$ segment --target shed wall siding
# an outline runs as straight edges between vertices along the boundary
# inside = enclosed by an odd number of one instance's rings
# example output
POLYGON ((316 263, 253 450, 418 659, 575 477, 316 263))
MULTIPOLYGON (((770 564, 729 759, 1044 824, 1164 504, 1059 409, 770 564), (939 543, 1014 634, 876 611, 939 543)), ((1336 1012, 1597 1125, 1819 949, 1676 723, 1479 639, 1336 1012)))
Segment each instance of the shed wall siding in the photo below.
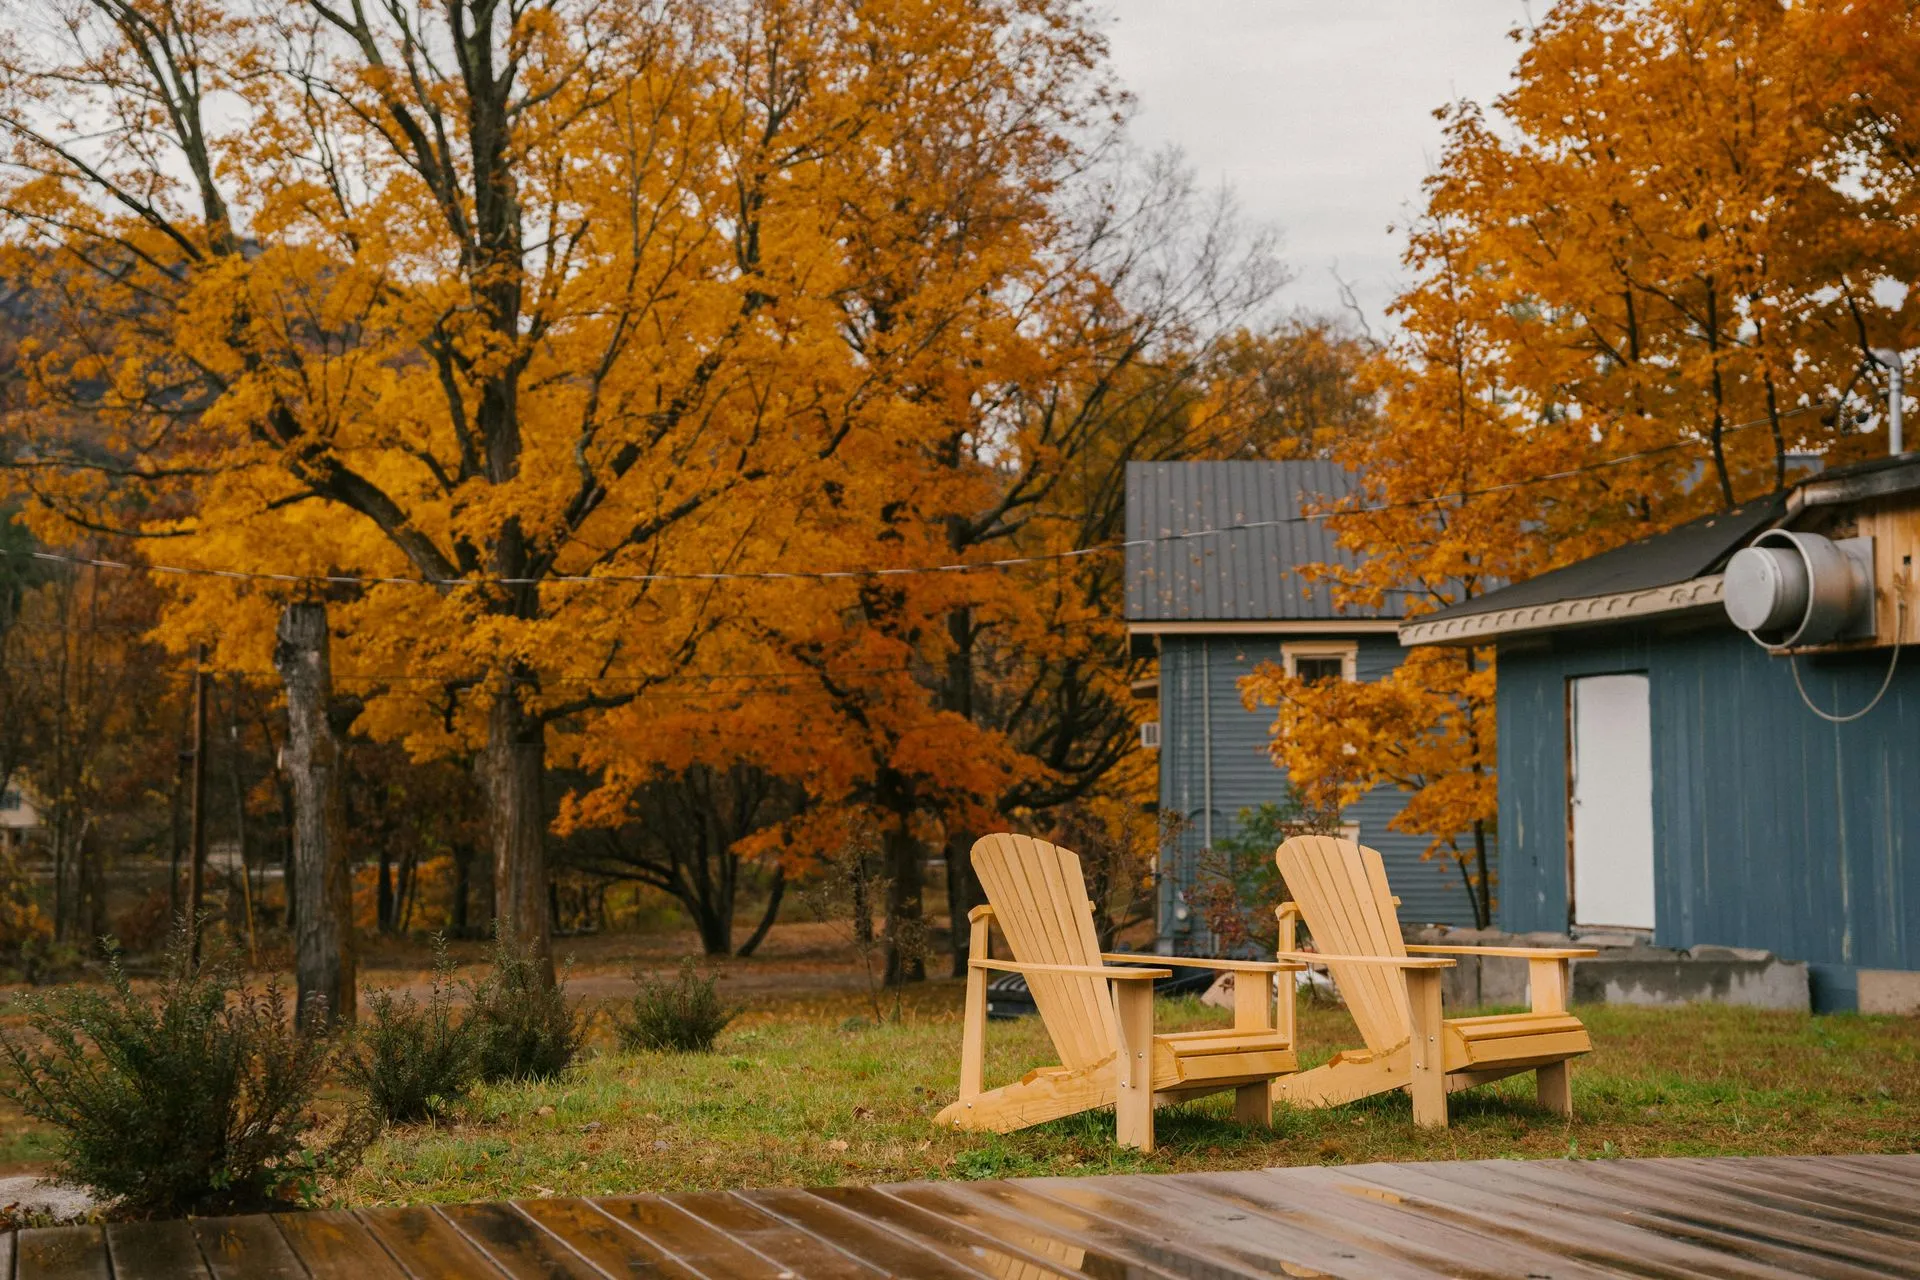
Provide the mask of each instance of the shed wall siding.
MULTIPOLYGON (((1185 828, 1163 853, 1159 914, 1161 939, 1179 950, 1204 942, 1204 925, 1196 918, 1186 933, 1175 930, 1175 895, 1192 887, 1207 837, 1207 773, 1211 754, 1212 832, 1216 843, 1237 833, 1240 810, 1286 800, 1286 774, 1273 763, 1267 749, 1275 716, 1273 708, 1246 710, 1237 684, 1262 662, 1280 662, 1284 635, 1162 636, 1160 663, 1160 803, 1162 815, 1179 814, 1187 820, 1185 828)), ((1383 852, 1393 889, 1401 898, 1404 923, 1473 924, 1472 905, 1452 860, 1424 860, 1427 838, 1388 831, 1388 824, 1404 805, 1405 795, 1393 787, 1373 790, 1345 816, 1360 826, 1363 841, 1383 852)), ((1393 636, 1357 635, 1356 674, 1360 680, 1378 679, 1399 664, 1403 653, 1393 636)), ((1318 634, 1314 641, 1343 638, 1318 634)))
MULTIPOLYGON (((1566 929, 1566 681, 1579 675, 1647 671, 1653 735, 1656 942, 1679 947, 1708 944, 1760 947, 1820 966, 1920 969, 1920 664, 1902 664, 1881 704, 1863 719, 1842 726, 1822 721, 1801 703, 1788 665, 1728 628, 1712 627, 1672 635, 1645 628, 1554 635, 1545 647, 1503 649, 1499 661, 1500 829, 1503 857, 1498 910, 1504 928, 1566 929)), ((1799 660, 1808 695, 1824 710, 1851 713, 1866 705, 1887 673, 1888 653, 1799 660)))

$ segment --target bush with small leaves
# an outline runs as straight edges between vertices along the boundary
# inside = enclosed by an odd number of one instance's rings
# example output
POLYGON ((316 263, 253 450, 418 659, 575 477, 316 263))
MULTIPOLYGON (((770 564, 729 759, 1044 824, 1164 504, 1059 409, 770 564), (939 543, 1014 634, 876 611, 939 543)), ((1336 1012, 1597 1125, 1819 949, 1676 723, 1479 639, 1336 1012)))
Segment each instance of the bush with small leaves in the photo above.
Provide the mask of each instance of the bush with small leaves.
POLYGON ((174 1215, 252 1209, 317 1198, 320 1178, 345 1172, 358 1159, 370 1134, 352 1120, 318 1151, 312 1145, 315 1120, 309 1109, 335 1055, 330 1039, 294 1027, 284 994, 271 979, 258 991, 248 989, 232 956, 220 953, 193 969, 181 934, 176 935, 159 988, 150 997, 135 993, 116 950, 109 950, 106 987, 17 997, 13 1004, 35 1036, 0 1035, 0 1057, 11 1070, 0 1091, 29 1116, 56 1129, 59 1179, 83 1186, 129 1213, 174 1215))
POLYGON ((615 1033, 624 1049, 678 1052, 710 1052, 718 1035, 740 1011, 722 1001, 715 989, 716 974, 700 979, 691 956, 682 960, 676 981, 655 981, 636 972, 639 989, 630 1002, 630 1017, 614 1016, 615 1033))
POLYGON ((546 966, 536 952, 502 937, 494 943, 491 972, 471 988, 470 1024, 476 1038, 480 1078, 488 1082, 553 1078, 567 1069, 584 1045, 588 1022, 577 1007, 567 1004, 564 973, 549 983, 546 966))
POLYGON ((367 1013, 355 1033, 353 1050, 344 1058, 343 1078, 364 1094, 368 1108, 386 1123, 414 1123, 442 1114, 472 1089, 481 1071, 478 1024, 455 1019, 453 965, 442 938, 436 938, 434 975, 424 1006, 412 994, 377 988, 367 997, 367 1013))

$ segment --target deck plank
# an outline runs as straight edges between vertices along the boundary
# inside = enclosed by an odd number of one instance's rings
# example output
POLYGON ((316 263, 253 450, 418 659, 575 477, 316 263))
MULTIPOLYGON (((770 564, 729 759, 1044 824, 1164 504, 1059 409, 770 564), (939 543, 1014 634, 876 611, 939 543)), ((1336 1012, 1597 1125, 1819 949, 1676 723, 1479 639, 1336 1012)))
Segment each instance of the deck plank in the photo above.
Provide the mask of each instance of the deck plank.
POLYGON ((627 1229, 632 1230, 700 1274, 717 1279, 737 1276, 745 1280, 773 1280, 788 1270, 773 1259, 755 1251, 676 1206, 669 1197, 660 1196, 598 1197, 593 1203, 627 1229))
POLYGON ((515 1202, 518 1209, 540 1226, 559 1237, 591 1263, 611 1275, 666 1280, 701 1280, 702 1274, 582 1198, 559 1198, 515 1202))
POLYGON ((788 1269, 812 1280, 816 1276, 826 1280, 862 1280, 886 1273, 859 1261, 851 1255, 759 1209, 729 1192, 703 1192, 673 1196, 675 1205, 788 1269))
POLYGON ((516 1280, 601 1280, 602 1273, 556 1237, 508 1203, 440 1206, 440 1213, 488 1256, 495 1266, 516 1280))
POLYGON ((461 1280, 468 1277, 497 1277, 505 1273, 429 1205, 361 1211, 356 1215, 413 1280, 461 1280))
MULTIPOLYGON (((901 1184, 882 1188, 906 1203, 961 1222, 1073 1270, 1095 1274, 1158 1277, 1174 1280, 1190 1274, 1210 1274, 1199 1260, 1186 1253, 1174 1258, 1157 1249, 1142 1250, 1122 1233, 1113 1231, 1110 1225, 1059 1205, 1037 1218, 1024 1214, 991 1191, 992 1184, 901 1184)), ((1224 1276, 1244 1273, 1229 1271, 1217 1273, 1224 1276)))
POLYGON ((910 1240, 796 1187, 738 1193, 754 1206, 835 1245, 886 1274, 928 1280, 978 1280, 984 1274, 930 1240, 910 1240))
POLYGON ((1600 1276, 1850 1279, 1920 1275, 1920 1157, 1773 1158, 1618 1161, 1481 1161, 1282 1168, 1257 1171, 633 1196, 47 1228, 0 1236, 0 1280, 405 1280, 646 1277, 650 1280, 851 1280, 891 1274, 937 1280, 1048 1280, 1272 1277, 1305 1274, 1346 1277, 1524 1276, 1585 1280, 1600 1276))
POLYGON ((1721 1182, 1708 1182, 1689 1170, 1669 1168, 1660 1160, 1627 1171, 1606 1167, 1617 1162, 1601 1161, 1586 1173, 1588 1177, 1643 1196, 1649 1203, 1649 1212, 1722 1234, 1733 1225, 1741 1236, 1769 1247, 1779 1265, 1804 1267, 1817 1260, 1824 1276, 1870 1276, 1879 1274, 1884 1254, 1884 1240, 1851 1224, 1832 1220, 1815 1221, 1721 1182))
POLYGON ((15 1270, 16 1280, 113 1280, 103 1229, 97 1226, 63 1226, 30 1229, 17 1233, 15 1270))
POLYGON ((341 1211, 314 1211, 275 1215, 274 1221, 294 1254, 309 1272, 317 1276, 335 1275, 360 1280, 408 1280, 406 1273, 352 1212, 341 1211))
POLYGON ((216 1280, 310 1280, 307 1270, 299 1263, 271 1218, 265 1215, 247 1215, 190 1220, 197 1241, 216 1280))
POLYGON ((1071 1267, 1062 1259, 1025 1249, 1003 1236, 997 1236, 910 1204, 872 1187, 836 1187, 814 1189, 808 1193, 911 1238, 935 1242, 951 1252, 977 1259, 981 1269, 994 1276, 1020 1274, 1035 1280, 1068 1280, 1087 1275, 1077 1267, 1071 1267))
POLYGON ((105 1234, 114 1280, 208 1280, 212 1273, 197 1244, 190 1224, 183 1220, 111 1224, 105 1228, 105 1234))

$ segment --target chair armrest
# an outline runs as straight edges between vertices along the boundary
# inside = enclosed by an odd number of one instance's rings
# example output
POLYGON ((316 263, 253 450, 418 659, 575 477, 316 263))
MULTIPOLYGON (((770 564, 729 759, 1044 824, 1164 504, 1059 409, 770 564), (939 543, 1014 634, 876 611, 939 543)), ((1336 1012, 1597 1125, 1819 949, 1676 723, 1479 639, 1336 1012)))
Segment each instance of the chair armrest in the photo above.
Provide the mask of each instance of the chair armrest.
POLYGON ((1306 966, 1298 963, 1236 960, 1196 957, 1178 957, 1151 955, 1136 953, 1102 953, 1103 960, 1129 964, 1147 963, 1177 967, 1204 968, 1229 972, 1237 971, 1266 972, 1299 971, 1306 966))
POLYGON ((1091 966, 1026 963, 991 960, 969 960, 969 967, 1016 973, 1053 973, 1097 976, 1117 980, 1148 980, 1172 976, 1172 970, 1161 968, 1139 968, 1119 966, 1091 966))
POLYGON ((1491 946, 1484 947, 1467 945, 1449 946, 1407 945, 1405 949, 1410 953, 1429 954, 1474 955, 1536 959, 1567 959, 1591 957, 1598 954, 1597 950, 1585 948, 1542 948, 1491 946))
POLYGON ((1456 962, 1450 959, 1388 956, 1361 956, 1314 952, 1281 952, 1279 958, 1300 961, 1310 964, 1345 963, 1378 965, 1406 969, 1436 969, 1455 967, 1456 962))

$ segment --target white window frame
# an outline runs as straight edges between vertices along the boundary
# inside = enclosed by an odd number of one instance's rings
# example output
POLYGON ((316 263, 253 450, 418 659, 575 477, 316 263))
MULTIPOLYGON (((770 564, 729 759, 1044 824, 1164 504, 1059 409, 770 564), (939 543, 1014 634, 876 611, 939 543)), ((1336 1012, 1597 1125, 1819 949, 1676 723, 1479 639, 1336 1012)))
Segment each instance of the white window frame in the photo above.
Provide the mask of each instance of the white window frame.
POLYGON ((1285 673, 1289 678, 1297 678, 1297 660, 1304 658, 1337 658, 1341 660, 1343 679, 1350 682, 1357 681, 1357 640, 1324 640, 1282 643, 1282 654, 1285 673))

